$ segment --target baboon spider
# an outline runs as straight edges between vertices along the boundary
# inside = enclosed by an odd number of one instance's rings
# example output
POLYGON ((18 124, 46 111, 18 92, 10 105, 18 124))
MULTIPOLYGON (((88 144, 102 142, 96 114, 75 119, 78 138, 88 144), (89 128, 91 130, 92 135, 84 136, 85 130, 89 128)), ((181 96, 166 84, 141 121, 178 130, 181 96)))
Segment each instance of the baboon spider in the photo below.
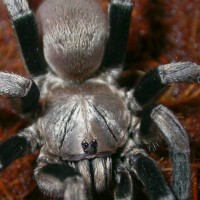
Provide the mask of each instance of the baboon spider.
POLYGON ((132 199, 134 187, 133 176, 137 178, 143 185, 150 199, 156 200, 165 199, 174 199, 185 200, 189 198, 191 177, 190 164, 190 152, 187 134, 172 112, 162 105, 156 104, 156 100, 163 93, 170 83, 186 81, 187 82, 198 82, 200 78, 200 67, 194 63, 188 62, 173 63, 159 66, 155 69, 149 71, 139 82, 134 89, 128 91, 119 87, 118 79, 123 69, 123 63, 125 55, 130 20, 133 4, 131 0, 111 0, 108 20, 97 0, 44 0, 33 15, 26 0, 3 0, 10 14, 27 69, 34 79, 25 78, 19 75, 0 72, 0 94, 19 98, 22 111, 32 116, 32 124, 27 127, 0 145, 0 169, 7 167, 11 162, 27 153, 40 149, 37 165, 34 175, 38 185, 43 192, 49 195, 66 199, 80 200, 93 198, 95 194, 99 194, 109 190, 112 182, 113 191, 113 198, 117 200, 132 199), (172 187, 168 186, 156 162, 149 157, 143 146, 158 142, 159 137, 165 140, 169 150, 173 168, 173 180, 172 187))

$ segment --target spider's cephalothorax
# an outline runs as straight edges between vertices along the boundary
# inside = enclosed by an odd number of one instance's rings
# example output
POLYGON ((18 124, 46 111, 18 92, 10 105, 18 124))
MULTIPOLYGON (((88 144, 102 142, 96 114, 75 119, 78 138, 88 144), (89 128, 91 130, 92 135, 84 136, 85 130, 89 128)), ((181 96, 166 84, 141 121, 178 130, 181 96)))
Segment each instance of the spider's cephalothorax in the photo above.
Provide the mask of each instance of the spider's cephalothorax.
POLYGON ((187 135, 173 113, 163 106, 155 103, 159 96, 163 93, 170 83, 183 81, 198 82, 200 75, 200 67, 194 63, 188 62, 173 63, 165 65, 161 65, 147 73, 131 91, 118 87, 118 79, 123 66, 132 7, 132 0, 111 0, 108 18, 103 12, 97 0, 44 0, 33 15, 26 0, 3 0, 8 9, 19 43, 26 66, 34 80, 9 73, 0 72, 0 94, 19 98, 22 111, 26 113, 33 113, 32 124, 0 145, 0 166, 2 170, 16 159, 25 154, 40 149, 37 166, 34 172, 35 178, 42 191, 52 196, 62 197, 66 200, 73 199, 79 200, 93 198, 94 194, 104 193, 113 190, 112 195, 115 200, 134 199, 134 179, 141 181, 150 199, 156 200, 165 199, 174 199, 185 200, 189 198, 191 176, 189 158, 190 151, 187 135), (168 146, 173 168, 172 178, 174 183, 169 187, 155 161, 149 157, 142 147, 157 142, 159 138, 163 138, 168 146), (39 99, 41 109, 38 109, 39 99))

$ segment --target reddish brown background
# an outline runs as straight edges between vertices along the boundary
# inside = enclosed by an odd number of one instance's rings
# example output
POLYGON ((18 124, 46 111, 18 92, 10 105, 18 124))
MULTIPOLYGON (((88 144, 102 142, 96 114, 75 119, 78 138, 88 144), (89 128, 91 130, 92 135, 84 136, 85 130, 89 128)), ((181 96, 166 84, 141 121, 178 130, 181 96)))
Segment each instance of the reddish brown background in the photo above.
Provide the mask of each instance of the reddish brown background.
MULTIPOLYGON (((122 83, 131 85, 135 83, 135 70, 140 70, 145 72, 161 64, 177 61, 191 61, 200 64, 200 5, 199 0, 156 0, 152 1, 144 0, 135 0, 135 5, 132 15, 132 19, 128 44, 128 51, 126 61, 126 71, 122 74, 126 81, 122 83), (131 73, 133 78, 128 78, 131 73)), ((192 195, 191 199, 196 200, 199 198, 200 181, 199 177, 200 163, 200 88, 198 84, 174 84, 159 101, 171 108, 176 114, 189 134, 192 152, 192 167, 193 171, 192 175, 193 179, 192 195)), ((33 179, 33 169, 35 162, 36 155, 30 155, 16 161, 3 172, 0 175, 0 200, 45 199, 38 190, 33 179)), ((20 56, 14 35, 8 16, 6 9, 2 4, 2 0, 0 0, 0 70, 17 73, 22 75, 29 76, 25 71, 23 67, 23 62, 20 56)), ((14 134, 21 128, 25 126, 27 120, 13 109, 5 98, 0 98, 0 142, 14 134)), ((154 156, 157 160, 166 174, 170 173, 170 166, 167 159, 168 153, 162 149, 159 149, 154 156)), ((39 4, 41 0, 31 0, 32 7, 36 8, 39 4)), ((102 6, 106 9, 107 5, 107 0, 102 0, 102 6)))

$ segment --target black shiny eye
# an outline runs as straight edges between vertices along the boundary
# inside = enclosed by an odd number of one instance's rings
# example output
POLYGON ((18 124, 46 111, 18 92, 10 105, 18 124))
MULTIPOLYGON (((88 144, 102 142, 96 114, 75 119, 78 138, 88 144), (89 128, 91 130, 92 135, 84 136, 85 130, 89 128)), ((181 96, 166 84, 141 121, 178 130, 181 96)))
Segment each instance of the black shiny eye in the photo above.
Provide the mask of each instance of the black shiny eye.
POLYGON ((89 146, 88 142, 86 142, 85 139, 82 143, 82 146, 84 150, 89 146))
POLYGON ((97 144, 97 142, 94 138, 91 143, 92 146, 96 146, 97 144))

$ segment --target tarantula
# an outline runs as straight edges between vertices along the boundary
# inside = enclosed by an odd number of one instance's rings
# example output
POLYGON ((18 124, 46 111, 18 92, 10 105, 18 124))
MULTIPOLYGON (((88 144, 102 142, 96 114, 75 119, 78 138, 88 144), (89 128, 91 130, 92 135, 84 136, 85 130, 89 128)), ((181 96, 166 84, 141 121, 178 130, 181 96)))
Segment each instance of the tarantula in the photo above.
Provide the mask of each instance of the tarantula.
POLYGON ((43 192, 52 196, 61 197, 66 200, 73 199, 79 200, 92 198, 96 194, 100 194, 113 188, 113 198, 117 200, 124 199, 132 199, 134 189, 133 180, 134 176, 142 183, 150 199, 175 199, 184 200, 189 198, 191 177, 190 162, 190 152, 187 134, 173 113, 162 105, 157 105, 156 100, 167 88, 170 83, 186 81, 191 82, 198 82, 200 78, 200 66, 190 62, 183 62, 161 65, 147 73, 139 82, 134 89, 128 90, 119 87, 118 79, 123 69, 123 63, 125 55, 130 20, 133 4, 131 0, 112 0, 110 4, 108 19, 102 10, 97 0, 44 0, 33 15, 26 0, 3 0, 10 14, 26 66, 33 79, 27 78, 14 74, 0 72, 0 94, 19 98, 22 112, 31 114, 33 123, 0 145, 0 168, 3 169, 16 159, 39 148, 40 152, 34 174, 37 183, 43 192), (149 157, 143 146, 158 142, 158 138, 163 138, 168 146, 173 167, 173 180, 172 187, 168 186, 156 162, 149 157))

